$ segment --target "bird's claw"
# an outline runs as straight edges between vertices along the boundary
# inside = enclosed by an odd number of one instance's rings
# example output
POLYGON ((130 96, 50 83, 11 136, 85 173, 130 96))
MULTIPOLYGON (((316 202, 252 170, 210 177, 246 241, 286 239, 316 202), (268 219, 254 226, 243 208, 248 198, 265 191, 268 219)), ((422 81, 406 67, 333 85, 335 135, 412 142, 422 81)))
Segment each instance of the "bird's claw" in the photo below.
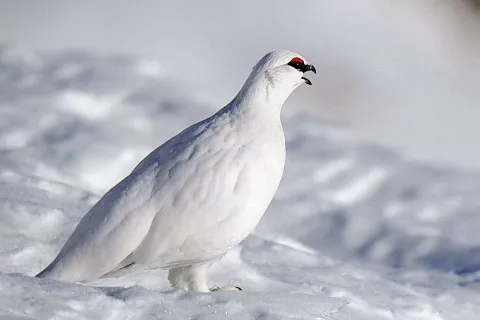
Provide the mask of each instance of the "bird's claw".
POLYGON ((223 287, 215 286, 208 289, 212 292, 223 291, 242 291, 242 288, 238 286, 225 286, 223 287))

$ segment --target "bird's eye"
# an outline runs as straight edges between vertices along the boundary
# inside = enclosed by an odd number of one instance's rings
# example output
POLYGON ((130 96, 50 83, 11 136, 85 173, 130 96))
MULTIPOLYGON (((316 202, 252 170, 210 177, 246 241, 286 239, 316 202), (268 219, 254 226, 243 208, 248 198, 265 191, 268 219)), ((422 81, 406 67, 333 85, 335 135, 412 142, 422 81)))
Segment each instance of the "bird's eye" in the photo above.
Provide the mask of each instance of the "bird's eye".
POLYGON ((288 64, 288 65, 293 67, 298 70, 303 71, 304 64, 304 60, 298 57, 296 57, 292 59, 291 60, 288 64))

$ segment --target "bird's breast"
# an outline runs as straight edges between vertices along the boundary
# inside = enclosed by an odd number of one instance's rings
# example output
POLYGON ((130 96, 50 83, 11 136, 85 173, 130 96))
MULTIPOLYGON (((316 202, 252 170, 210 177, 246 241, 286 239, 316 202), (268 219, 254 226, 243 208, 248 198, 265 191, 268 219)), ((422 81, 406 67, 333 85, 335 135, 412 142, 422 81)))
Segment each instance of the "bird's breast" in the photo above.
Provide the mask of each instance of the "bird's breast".
POLYGON ((224 132, 218 132, 204 139, 198 140, 190 145, 173 159, 170 164, 158 168, 159 186, 152 199, 159 213, 151 229, 155 231, 145 245, 153 245, 159 257, 165 255, 164 243, 175 243, 179 246, 174 256, 180 255, 184 258, 195 259, 200 252, 202 256, 218 256, 243 239, 252 231, 268 207, 279 185, 283 172, 285 160, 285 146, 283 132, 256 132, 252 134, 248 131, 238 130, 234 127, 224 132))

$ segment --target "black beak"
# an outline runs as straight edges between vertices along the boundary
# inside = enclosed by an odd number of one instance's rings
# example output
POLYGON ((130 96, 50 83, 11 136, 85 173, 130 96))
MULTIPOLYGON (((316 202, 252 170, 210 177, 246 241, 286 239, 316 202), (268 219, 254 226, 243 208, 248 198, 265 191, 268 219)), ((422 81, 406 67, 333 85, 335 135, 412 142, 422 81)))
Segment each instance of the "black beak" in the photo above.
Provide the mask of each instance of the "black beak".
POLYGON ((305 73, 307 71, 311 71, 315 74, 316 74, 316 70, 315 66, 311 65, 306 65, 306 69, 305 73))
MULTIPOLYGON (((302 70, 304 73, 308 71, 311 71, 316 74, 316 69, 313 65, 309 65, 305 64, 303 70, 302 70)), ((311 85, 312 85, 311 81, 308 79, 304 77, 301 78, 304 80, 306 84, 311 85)))
POLYGON ((302 78, 306 84, 311 85, 312 85, 312 84, 310 80, 304 77, 302 77, 302 78))

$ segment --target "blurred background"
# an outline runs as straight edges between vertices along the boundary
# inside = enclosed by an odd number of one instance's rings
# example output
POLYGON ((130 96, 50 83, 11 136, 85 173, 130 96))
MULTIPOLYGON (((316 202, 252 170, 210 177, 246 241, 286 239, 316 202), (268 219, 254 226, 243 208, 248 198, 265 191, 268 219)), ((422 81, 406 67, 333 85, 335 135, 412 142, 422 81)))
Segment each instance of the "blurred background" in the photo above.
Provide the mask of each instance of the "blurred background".
POLYGON ((449 167, 480 169, 480 105, 480 14, 477 0, 409 0, 387 1, 380 0, 258 1, 248 0, 229 2, 215 0, 197 1, 106 1, 96 2, 60 1, 24 2, 5 0, 0 3, 0 43, 18 51, 53 52, 75 50, 91 52, 102 55, 127 55, 147 58, 160 62, 161 70, 184 82, 221 107, 235 94, 249 73, 252 65, 266 52, 278 49, 287 49, 299 52, 317 66, 318 74, 311 78, 315 86, 302 88, 289 101, 284 111, 312 114, 324 120, 347 126, 359 137, 401 152, 405 157, 449 167))
POLYGON ((22 2, 5 0, 0 2, 0 222, 0 270, 30 272, 41 269, 56 253, 78 221, 95 201, 128 173, 150 151, 187 126, 212 114, 231 100, 245 80, 254 64, 267 52, 280 49, 297 51, 316 66, 317 74, 310 77, 314 86, 302 86, 289 98, 282 112, 288 152, 284 176, 278 191, 255 235, 298 248, 298 243, 333 259, 380 263, 390 268, 421 268, 469 277, 477 288, 480 277, 480 147, 480 3, 469 0, 388 0, 204 1, 56 1, 22 2))

